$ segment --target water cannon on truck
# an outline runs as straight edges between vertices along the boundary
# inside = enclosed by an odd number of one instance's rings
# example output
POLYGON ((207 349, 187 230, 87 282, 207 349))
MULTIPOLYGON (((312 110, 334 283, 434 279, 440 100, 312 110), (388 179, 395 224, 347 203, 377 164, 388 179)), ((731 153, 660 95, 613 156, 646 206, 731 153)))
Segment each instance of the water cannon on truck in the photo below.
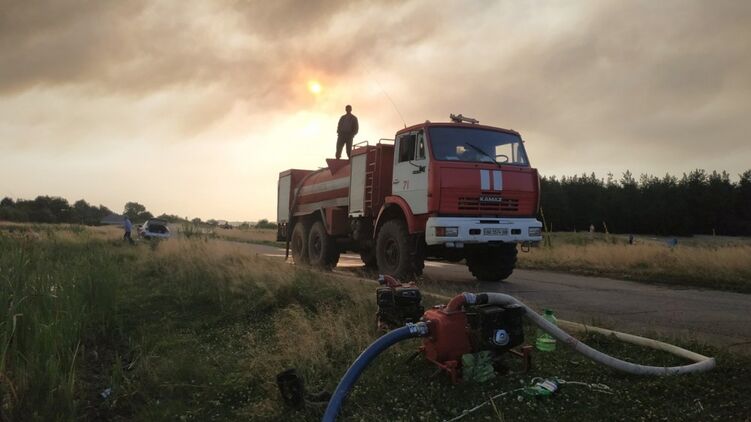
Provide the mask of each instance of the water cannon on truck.
POLYGON ((439 259, 457 262, 464 260, 472 274, 480 281, 501 281, 512 275, 516 262, 517 245, 527 246, 542 241, 542 223, 536 219, 540 196, 539 174, 531 166, 520 134, 514 130, 482 125, 476 119, 452 114, 449 122, 425 122, 399 130, 393 139, 382 139, 372 145, 365 141, 355 145, 350 160, 327 159, 327 166, 317 170, 290 169, 280 173, 278 182, 277 239, 286 243, 295 263, 323 268, 335 267, 342 251, 358 252, 366 266, 400 279, 409 279, 422 274, 425 259, 439 259))

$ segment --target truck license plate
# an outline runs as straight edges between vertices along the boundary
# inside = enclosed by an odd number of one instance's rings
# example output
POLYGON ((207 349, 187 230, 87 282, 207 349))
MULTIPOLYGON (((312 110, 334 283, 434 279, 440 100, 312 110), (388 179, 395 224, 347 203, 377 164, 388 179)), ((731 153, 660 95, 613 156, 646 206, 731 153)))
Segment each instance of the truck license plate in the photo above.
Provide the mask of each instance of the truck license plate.
POLYGON ((508 229, 504 228, 484 228, 482 233, 486 236, 498 236, 507 235, 508 233, 508 229))

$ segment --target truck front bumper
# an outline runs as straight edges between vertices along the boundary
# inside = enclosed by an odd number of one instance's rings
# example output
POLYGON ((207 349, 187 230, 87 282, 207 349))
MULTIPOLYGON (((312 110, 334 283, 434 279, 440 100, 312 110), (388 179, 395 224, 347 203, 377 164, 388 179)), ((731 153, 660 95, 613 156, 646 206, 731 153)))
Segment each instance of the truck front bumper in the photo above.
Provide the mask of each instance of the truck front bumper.
POLYGON ((540 242, 542 238, 542 223, 534 218, 486 218, 464 217, 431 217, 427 220, 425 237, 427 245, 444 245, 448 247, 461 247, 465 244, 500 242, 513 243, 527 243, 540 242))

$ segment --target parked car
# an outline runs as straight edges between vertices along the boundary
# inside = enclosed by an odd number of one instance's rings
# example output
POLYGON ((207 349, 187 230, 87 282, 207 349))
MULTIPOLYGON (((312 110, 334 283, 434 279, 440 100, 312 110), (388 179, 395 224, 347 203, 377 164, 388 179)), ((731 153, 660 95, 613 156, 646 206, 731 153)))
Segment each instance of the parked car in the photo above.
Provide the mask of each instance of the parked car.
POLYGON ((139 226, 138 231, 139 236, 147 240, 154 239, 166 239, 170 237, 170 233, 167 222, 163 220, 155 219, 148 219, 143 225, 139 226))

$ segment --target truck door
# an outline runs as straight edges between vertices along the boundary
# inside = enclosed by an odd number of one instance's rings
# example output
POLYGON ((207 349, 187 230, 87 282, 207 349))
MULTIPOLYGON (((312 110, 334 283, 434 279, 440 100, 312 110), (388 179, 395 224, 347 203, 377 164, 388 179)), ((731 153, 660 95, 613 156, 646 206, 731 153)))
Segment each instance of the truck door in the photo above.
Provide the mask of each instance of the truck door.
POLYGON ((428 169, 428 159, 427 144, 422 130, 403 134, 398 137, 395 144, 394 164, 392 194, 403 198, 410 206, 414 214, 422 214, 427 213, 428 169))

